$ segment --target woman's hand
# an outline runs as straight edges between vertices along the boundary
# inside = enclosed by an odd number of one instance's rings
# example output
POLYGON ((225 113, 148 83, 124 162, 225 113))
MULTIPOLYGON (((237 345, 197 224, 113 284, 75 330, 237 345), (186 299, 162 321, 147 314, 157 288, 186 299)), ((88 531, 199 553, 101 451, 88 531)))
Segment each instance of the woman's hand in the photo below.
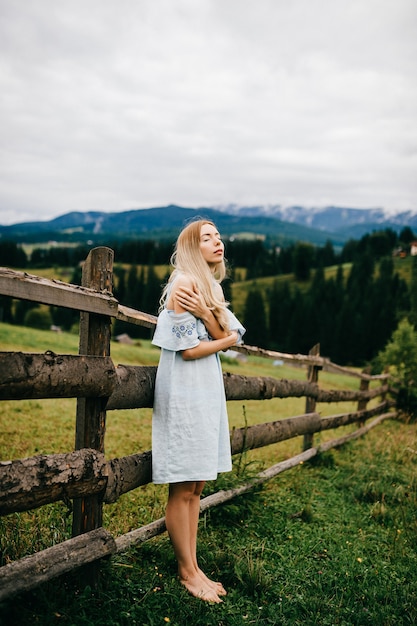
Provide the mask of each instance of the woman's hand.
POLYGON ((231 347, 237 344, 239 337, 238 331, 232 330, 228 336, 228 341, 229 339, 230 345, 227 347, 231 347))
MULTIPOLYGON (((188 280, 187 284, 175 283, 176 288, 172 295, 173 301, 172 305, 176 313, 182 313, 186 311, 190 313, 202 321, 208 333, 212 339, 224 339, 228 337, 229 333, 221 327, 216 317, 211 309, 207 305, 202 295, 195 284, 188 280)), ((223 293, 220 286, 216 284, 221 297, 223 293)))
POLYGON ((175 293, 175 299, 180 306, 194 315, 194 316, 203 320, 210 315, 210 310, 204 301, 201 295, 197 289, 193 289, 183 286, 179 286, 175 293))

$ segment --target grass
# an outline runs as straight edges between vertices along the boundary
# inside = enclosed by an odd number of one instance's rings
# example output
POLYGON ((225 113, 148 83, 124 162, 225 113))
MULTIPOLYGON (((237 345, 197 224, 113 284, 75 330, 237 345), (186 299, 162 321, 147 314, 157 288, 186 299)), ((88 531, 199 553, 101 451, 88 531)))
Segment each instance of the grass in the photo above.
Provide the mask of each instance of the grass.
MULTIPOLYGON (((253 624, 312 625, 407 625, 417 623, 417 424, 397 420, 386 422, 359 439, 281 475, 263 487, 201 516, 199 545, 201 566, 227 587, 229 594, 222 605, 210 606, 189 596, 177 582, 175 560, 166 534, 103 562, 98 589, 83 588, 79 572, 52 581, 0 605, 0 624, 84 626, 152 626, 161 624, 209 626, 253 624)), ((5 460, 40 453, 67 451, 73 448, 75 401, 27 400, 18 402, 2 402, 0 420, 0 459, 5 460)), ((0 518, 1 564, 47 547, 70 536, 71 516, 67 505, 61 502, 32 511, 0 518)), ((167 488, 148 485, 122 497, 116 504, 104 507, 104 526, 117 536, 163 515, 167 488)), ((150 449, 150 410, 110 411, 107 418, 106 453, 107 458, 150 449)), ((0 349, 40 352, 50 349, 58 353, 77 353, 77 336, 0 325, 0 349)), ((304 399, 275 400, 228 403, 231 426, 241 427, 246 419, 249 424, 303 413, 304 399)), ((302 450, 299 438, 237 457, 235 463, 243 477, 302 450)), ((264 359, 250 358, 246 364, 227 364, 224 368, 241 374, 305 379, 305 369, 275 367, 264 359)), ((146 342, 139 346, 111 345, 114 363, 155 364, 158 352, 146 342)), ((358 388, 358 379, 319 372, 322 386, 358 388)), ((207 486, 206 494, 238 477, 225 475, 207 486)), ((319 406, 324 415, 343 411, 345 406, 319 406)), ((320 433, 322 440, 336 437, 335 432, 320 433)))

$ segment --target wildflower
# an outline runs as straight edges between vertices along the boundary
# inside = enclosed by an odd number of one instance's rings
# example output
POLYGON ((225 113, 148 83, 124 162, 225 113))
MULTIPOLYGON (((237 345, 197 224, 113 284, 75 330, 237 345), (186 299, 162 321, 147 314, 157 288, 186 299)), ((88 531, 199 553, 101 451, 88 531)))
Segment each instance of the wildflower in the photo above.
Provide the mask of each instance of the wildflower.
POLYGON ((168 617, 164 617, 164 621, 167 623, 171 622, 170 621, 170 618, 168 617))
POLYGON ((362 563, 363 559, 361 557, 357 557, 357 561, 360 563, 362 563))

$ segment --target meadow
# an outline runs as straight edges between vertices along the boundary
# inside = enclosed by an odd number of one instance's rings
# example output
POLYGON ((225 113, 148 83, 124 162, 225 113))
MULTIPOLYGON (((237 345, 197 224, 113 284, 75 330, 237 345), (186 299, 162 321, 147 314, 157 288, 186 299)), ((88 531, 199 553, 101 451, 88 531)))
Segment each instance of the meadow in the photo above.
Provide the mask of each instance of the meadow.
MULTIPOLYGON (((283 474, 243 496, 202 515, 200 525, 200 563, 206 571, 223 582, 229 593, 221 605, 211 606, 189 596, 178 582, 170 542, 165 534, 103 562, 98 589, 84 588, 79 573, 52 581, 0 605, 0 624, 87 626, 153 626, 159 624, 213 626, 250 624, 319 625, 402 625, 417 623, 417 426, 406 419, 386 421, 363 437, 322 455, 283 474)), ((0 462, 40 454, 66 452, 74 448, 75 399, 3 401, 0 406, 0 462)), ((71 537, 71 519, 69 503, 60 502, 41 509, 0 518, 1 546, 1 565, 71 537)), ((166 487, 147 485, 104 507, 104 526, 116 537, 164 515, 166 487)), ((108 411, 105 454, 108 459, 151 449, 151 410, 108 411)), ((78 353, 78 336, 70 333, 56 333, 0 324, 0 351, 78 353)), ((207 485, 205 495, 243 479, 302 450, 300 437, 236 457, 234 472, 207 485)), ((306 399, 229 402, 230 428, 303 414, 306 399)), ((275 365, 266 359, 249 357, 246 363, 224 360, 222 369, 243 375, 306 379, 306 369, 275 365)), ((159 352, 143 339, 132 346, 112 342, 111 351, 114 364, 156 365, 159 352)), ((359 382, 355 378, 319 372, 322 387, 357 389, 359 382)), ((352 407, 342 403, 317 407, 323 415, 338 414, 352 407)), ((314 442, 328 440, 355 428, 351 427, 321 433, 314 442)))

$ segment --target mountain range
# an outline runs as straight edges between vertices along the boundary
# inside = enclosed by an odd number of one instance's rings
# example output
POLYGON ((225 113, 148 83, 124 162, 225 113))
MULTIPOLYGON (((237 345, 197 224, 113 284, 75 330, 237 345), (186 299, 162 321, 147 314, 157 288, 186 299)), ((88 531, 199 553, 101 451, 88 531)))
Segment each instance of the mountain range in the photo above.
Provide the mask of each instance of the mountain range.
POLYGON ((417 234, 417 211, 389 212, 382 209, 359 209, 330 206, 323 208, 311 208, 299 206, 263 205, 246 206, 229 204, 210 207, 187 208, 174 205, 144 209, 136 209, 119 212, 89 211, 74 211, 50 220, 18 223, 0 227, 0 238, 25 243, 40 243, 52 240, 60 242, 87 242, 99 245, 119 239, 135 238, 174 239, 185 222, 198 217, 205 217, 214 221, 224 236, 265 236, 279 244, 301 241, 307 241, 316 245, 322 245, 329 240, 336 246, 341 246, 349 239, 357 239, 368 233, 389 228, 399 233, 407 225, 417 234))

